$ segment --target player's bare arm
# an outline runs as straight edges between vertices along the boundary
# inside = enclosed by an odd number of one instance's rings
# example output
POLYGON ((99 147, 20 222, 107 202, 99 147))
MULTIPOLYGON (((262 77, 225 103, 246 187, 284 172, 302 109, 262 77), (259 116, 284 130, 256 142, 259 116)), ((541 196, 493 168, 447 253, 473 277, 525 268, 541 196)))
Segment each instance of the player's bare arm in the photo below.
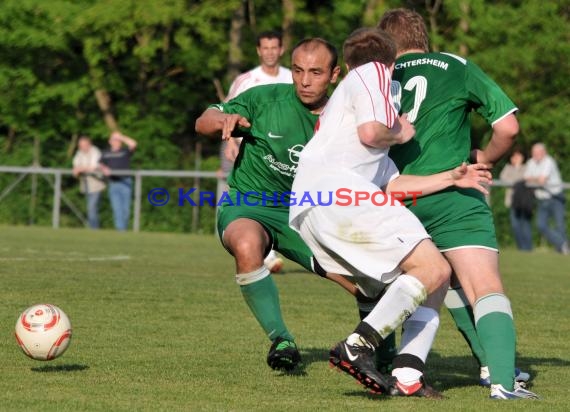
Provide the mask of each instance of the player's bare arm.
POLYGON ((516 137, 519 132, 519 123, 514 113, 506 116, 493 125, 493 133, 490 141, 484 150, 475 149, 472 153, 472 161, 478 163, 484 163, 491 167, 511 148, 516 139, 516 137))
POLYGON ((492 176, 485 164, 479 163, 478 164, 470 165, 463 164, 451 170, 427 176, 401 175, 389 183, 386 188, 386 193, 395 192, 406 192, 404 193, 419 192, 423 196, 440 191, 452 186, 464 188, 473 188, 485 194, 489 194, 487 190, 483 185, 492 183, 492 176))
POLYGON ((213 108, 209 108, 196 120, 195 129, 200 134, 211 137, 220 137, 221 135, 222 140, 227 140, 232 137, 232 133, 237 126, 245 127, 246 128, 251 127, 250 122, 244 117, 238 114, 227 114, 213 108))
POLYGON ((368 122, 358 126, 357 131, 361 142, 366 145, 369 146, 382 149, 386 149, 395 144, 402 144, 412 139, 415 134, 415 127, 407 120, 407 114, 403 114, 400 118, 396 120, 393 127, 389 128, 377 121, 368 122))

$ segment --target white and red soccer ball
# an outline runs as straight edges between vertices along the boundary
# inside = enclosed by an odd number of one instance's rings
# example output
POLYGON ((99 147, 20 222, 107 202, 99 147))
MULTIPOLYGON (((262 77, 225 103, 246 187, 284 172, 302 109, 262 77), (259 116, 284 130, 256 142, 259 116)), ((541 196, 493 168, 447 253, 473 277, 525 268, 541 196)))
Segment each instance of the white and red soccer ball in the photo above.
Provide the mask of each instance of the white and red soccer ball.
POLYGON ((15 331, 16 340, 23 351, 28 357, 38 360, 51 360, 56 358, 63 354, 69 345, 72 333, 71 323, 67 315, 59 307, 49 304, 39 304, 30 307, 23 311, 16 324, 15 331))

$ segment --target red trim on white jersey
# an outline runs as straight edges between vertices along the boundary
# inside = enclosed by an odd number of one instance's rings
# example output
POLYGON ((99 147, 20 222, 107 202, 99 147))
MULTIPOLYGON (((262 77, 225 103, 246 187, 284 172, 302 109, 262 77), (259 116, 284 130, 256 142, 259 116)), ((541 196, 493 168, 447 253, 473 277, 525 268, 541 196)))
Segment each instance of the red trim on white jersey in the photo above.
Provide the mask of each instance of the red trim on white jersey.
POLYGON ((373 107, 374 119, 377 120, 378 120, 376 114, 375 106, 373 101, 372 94, 369 89, 368 86, 360 74, 357 68, 355 71, 362 83, 366 89, 369 95, 371 103, 372 109, 373 107))
POLYGON ((394 125, 395 117, 394 109, 391 101, 389 92, 391 85, 390 86, 391 80, 389 75, 389 71, 386 66, 378 62, 374 62, 375 67, 378 75, 379 87, 381 93, 385 100, 385 111, 386 117, 387 127, 390 128, 394 125))

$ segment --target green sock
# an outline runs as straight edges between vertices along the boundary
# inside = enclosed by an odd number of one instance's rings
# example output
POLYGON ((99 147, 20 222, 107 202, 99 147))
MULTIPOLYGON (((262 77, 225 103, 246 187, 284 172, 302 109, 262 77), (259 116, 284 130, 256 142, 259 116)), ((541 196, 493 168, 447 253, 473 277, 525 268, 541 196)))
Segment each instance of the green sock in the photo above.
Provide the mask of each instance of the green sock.
POLYGON ((279 337, 290 340, 294 340, 284 323, 281 312, 278 291, 272 276, 268 275, 261 279, 249 284, 239 286, 242 294, 251 311, 271 341, 279 337))
POLYGON ((472 308, 469 304, 463 292, 462 288, 450 288, 445 299, 445 304, 455 323, 457 328, 460 332, 469 346, 473 355, 479 364, 479 367, 488 366, 485 352, 479 340, 479 337, 476 330, 472 308))
POLYGON ((514 389, 514 377, 515 361, 516 339, 514 325, 510 303, 507 297, 501 294, 491 294, 481 298, 476 302, 474 310, 476 324, 478 336, 487 356, 487 360, 492 384, 501 384, 506 390, 511 391, 514 389))

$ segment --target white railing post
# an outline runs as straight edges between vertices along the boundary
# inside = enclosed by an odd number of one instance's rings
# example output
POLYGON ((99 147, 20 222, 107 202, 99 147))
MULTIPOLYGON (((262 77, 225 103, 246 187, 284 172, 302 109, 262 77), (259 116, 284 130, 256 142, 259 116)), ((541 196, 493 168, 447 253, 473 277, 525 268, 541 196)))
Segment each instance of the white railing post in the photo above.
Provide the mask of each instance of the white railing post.
POLYGON ((135 171, 135 197, 134 206, 133 229, 134 232, 140 232, 141 203, 142 187, 142 177, 139 171, 135 171))
POLYGON ((61 192, 61 188, 62 176, 61 171, 57 170, 54 173, 55 180, 54 185, 53 211, 52 214, 52 227, 58 229, 60 222, 60 214, 61 192))

